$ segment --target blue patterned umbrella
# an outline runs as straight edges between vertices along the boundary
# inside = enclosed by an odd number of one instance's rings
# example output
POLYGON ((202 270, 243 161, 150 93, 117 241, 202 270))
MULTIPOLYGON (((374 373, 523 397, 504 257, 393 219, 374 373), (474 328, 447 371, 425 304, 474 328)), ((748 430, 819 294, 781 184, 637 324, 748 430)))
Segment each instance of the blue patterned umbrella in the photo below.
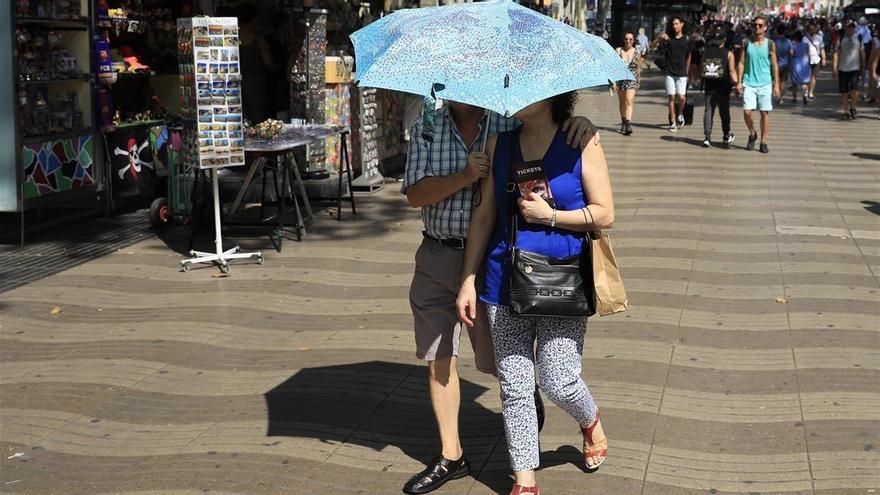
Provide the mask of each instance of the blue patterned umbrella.
POLYGON ((532 103, 566 92, 634 77, 625 64, 606 41, 507 0, 493 0, 485 2, 402 10, 385 17, 351 34, 357 65, 357 82, 360 86, 381 88, 446 99, 481 107, 509 116, 532 103))

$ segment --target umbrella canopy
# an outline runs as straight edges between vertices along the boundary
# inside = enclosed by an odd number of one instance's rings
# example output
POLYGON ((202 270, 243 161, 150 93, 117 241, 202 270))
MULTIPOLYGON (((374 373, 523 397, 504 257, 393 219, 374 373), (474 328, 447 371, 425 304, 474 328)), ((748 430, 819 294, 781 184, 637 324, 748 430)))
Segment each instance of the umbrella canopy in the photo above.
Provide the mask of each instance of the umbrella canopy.
POLYGON ((626 65, 606 41, 507 0, 494 0, 485 2, 402 10, 385 17, 351 34, 357 65, 357 82, 360 86, 381 88, 441 98, 477 106, 510 116, 530 104, 566 92, 634 77, 626 65))

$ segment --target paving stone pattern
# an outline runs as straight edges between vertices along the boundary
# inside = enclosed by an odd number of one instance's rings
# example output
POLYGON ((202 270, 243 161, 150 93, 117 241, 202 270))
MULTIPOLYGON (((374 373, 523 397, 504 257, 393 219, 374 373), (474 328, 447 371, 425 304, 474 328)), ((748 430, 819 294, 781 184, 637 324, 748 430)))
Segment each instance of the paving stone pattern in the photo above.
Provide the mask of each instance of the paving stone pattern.
MULTIPOLYGON (((550 405, 542 443, 541 487, 546 494, 700 494, 709 493, 864 494, 880 490, 880 315, 877 308, 880 265, 878 119, 866 110, 857 122, 836 121, 837 98, 823 97, 807 108, 787 104, 773 114, 771 155, 743 151, 746 134, 738 108, 733 113, 738 140, 732 149, 701 149, 702 128, 692 126, 675 135, 655 127, 665 119, 659 79, 649 77, 637 100, 634 136, 602 132, 614 185, 617 219, 612 235, 633 308, 624 314, 589 321, 583 372, 599 404, 610 441, 610 457, 597 474, 584 474, 577 425, 560 410, 550 405)), ((357 218, 338 223, 323 211, 305 243, 287 242, 282 253, 273 252, 266 238, 239 239, 243 247, 265 249, 267 265, 238 265, 226 279, 214 267, 177 272, 185 231, 153 238, 7 292, 0 297, 0 492, 12 494, 189 494, 202 493, 391 494, 437 452, 436 433, 427 397, 425 368, 415 360, 407 294, 420 234, 420 219, 390 183, 386 191, 362 200, 357 218)), ((495 378, 476 372, 469 347, 464 345, 461 368, 463 384, 462 436, 475 476, 447 484, 438 494, 507 494, 511 484, 495 378)), ((616 127, 616 100, 602 92, 585 92, 577 110, 609 129, 616 127)))

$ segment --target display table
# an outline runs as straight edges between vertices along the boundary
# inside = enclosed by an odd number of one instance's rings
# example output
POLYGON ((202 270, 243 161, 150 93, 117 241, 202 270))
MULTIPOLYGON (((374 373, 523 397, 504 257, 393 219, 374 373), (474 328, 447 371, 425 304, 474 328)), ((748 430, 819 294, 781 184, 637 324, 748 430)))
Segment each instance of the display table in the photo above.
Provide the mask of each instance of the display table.
POLYGON ((306 224, 314 217, 299 168, 291 151, 297 148, 334 135, 340 135, 339 172, 337 206, 337 219, 341 219, 343 174, 347 177, 349 188, 349 197, 345 199, 351 202, 352 213, 356 214, 355 199, 351 188, 352 174, 346 141, 350 131, 347 126, 313 125, 285 125, 281 135, 271 140, 263 140, 247 138, 245 142, 245 151, 255 157, 246 174, 242 184, 230 209, 230 215, 239 211, 255 177, 266 169, 268 164, 272 163, 276 183, 278 173, 281 173, 281 188, 277 198, 277 225, 271 236, 276 249, 280 251, 285 234, 288 230, 284 224, 284 207, 286 198, 290 197, 296 216, 295 233, 299 242, 306 234, 306 224), (293 179, 289 178, 292 171, 293 179), (303 203, 301 209, 299 201, 303 203))

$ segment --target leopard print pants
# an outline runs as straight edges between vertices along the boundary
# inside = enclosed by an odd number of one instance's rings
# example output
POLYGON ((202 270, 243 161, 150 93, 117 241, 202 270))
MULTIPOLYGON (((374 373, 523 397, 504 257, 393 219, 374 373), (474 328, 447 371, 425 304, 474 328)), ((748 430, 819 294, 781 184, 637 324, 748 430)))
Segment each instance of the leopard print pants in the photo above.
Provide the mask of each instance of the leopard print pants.
POLYGON ((597 407, 581 375, 581 362, 587 318, 519 317, 506 306, 488 305, 488 312, 501 392, 503 418, 511 465, 514 471, 535 470, 539 465, 539 444, 537 418, 534 401, 535 369, 538 371, 541 389, 549 399, 574 418, 581 427, 589 426, 596 416, 597 407), (536 356, 537 366, 532 360, 536 356))

